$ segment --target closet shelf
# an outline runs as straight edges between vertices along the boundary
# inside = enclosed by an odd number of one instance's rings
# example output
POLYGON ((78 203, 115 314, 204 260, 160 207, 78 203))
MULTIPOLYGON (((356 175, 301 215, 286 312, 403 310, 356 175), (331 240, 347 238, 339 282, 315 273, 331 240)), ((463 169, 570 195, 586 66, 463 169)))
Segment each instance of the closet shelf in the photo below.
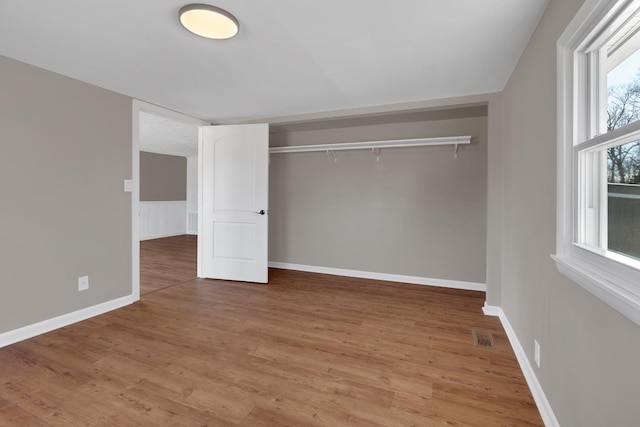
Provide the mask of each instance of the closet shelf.
POLYGON ((426 138, 372 141, 344 143, 323 144, 309 145, 274 147, 269 148, 270 154, 311 152, 329 152, 346 150, 369 149, 397 148, 425 146, 454 145, 456 154, 458 145, 466 144, 470 144, 471 136, 457 136, 453 137, 426 138))

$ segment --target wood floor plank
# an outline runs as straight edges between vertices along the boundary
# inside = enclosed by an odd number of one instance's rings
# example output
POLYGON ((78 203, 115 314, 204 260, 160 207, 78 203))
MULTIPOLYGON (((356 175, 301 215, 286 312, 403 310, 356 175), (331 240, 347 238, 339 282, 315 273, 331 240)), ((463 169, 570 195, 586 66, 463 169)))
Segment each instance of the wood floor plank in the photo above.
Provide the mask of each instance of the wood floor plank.
POLYGON ((142 295, 192 279, 196 277, 197 236, 186 235, 158 239, 146 240, 140 242, 141 261, 140 266, 140 291, 142 295))
POLYGON ((141 242, 141 276, 142 300, 136 304, 0 349, 0 426, 57 426, 78 425, 101 426, 332 426, 539 426, 543 424, 499 320, 482 315, 483 293, 271 269, 269 285, 195 279, 195 236, 180 236, 141 242), (474 346, 473 329, 493 333, 495 346, 492 350, 474 346))

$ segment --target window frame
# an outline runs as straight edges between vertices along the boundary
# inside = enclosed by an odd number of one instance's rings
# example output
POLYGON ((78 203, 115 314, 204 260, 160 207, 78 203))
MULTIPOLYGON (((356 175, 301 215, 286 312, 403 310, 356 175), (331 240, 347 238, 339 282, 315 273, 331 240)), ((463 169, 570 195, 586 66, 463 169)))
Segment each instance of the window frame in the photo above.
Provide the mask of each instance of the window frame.
POLYGON ((640 137, 640 121, 601 135, 603 114, 598 114, 602 98, 606 99, 606 76, 598 72, 605 64, 598 51, 590 47, 598 43, 598 38, 594 39, 593 34, 605 34, 610 21, 630 1, 626 0, 587 0, 557 42, 557 104, 558 108, 557 137, 557 220, 556 253, 552 257, 559 271, 640 326, 640 262, 618 254, 598 248, 600 241, 606 249, 607 225, 602 223, 602 215, 589 219, 583 198, 592 197, 596 207, 606 205, 607 187, 593 190, 592 185, 602 185, 606 177, 585 178, 581 168, 587 167, 588 157, 595 158, 594 163, 606 161, 606 154, 591 156, 587 153, 602 150, 602 144, 610 144, 636 134, 640 137), (584 226, 588 222, 598 229, 594 230, 584 226), (584 244, 596 241, 598 245, 584 244))

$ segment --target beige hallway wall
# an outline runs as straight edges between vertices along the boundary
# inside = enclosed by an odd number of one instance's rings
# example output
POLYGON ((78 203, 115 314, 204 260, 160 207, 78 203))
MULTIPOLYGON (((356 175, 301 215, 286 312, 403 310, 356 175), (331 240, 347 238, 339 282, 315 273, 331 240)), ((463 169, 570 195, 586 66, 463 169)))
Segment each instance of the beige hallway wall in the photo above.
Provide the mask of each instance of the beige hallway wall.
POLYGON ((187 200, 187 158, 185 157, 153 153, 140 151, 140 201, 178 201, 187 200))

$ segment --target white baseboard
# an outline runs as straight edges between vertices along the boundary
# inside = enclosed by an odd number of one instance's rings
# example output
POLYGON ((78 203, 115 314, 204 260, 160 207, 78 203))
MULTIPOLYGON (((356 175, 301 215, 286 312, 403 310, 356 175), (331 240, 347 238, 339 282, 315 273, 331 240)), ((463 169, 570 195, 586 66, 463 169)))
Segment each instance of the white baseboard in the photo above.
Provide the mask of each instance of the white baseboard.
POLYGON ((133 303, 137 300, 131 295, 130 295, 66 314, 17 329, 0 334, 0 348, 25 340, 86 319, 114 310, 133 303))
POLYGON ((483 308, 484 315, 498 316, 507 335, 528 385, 535 401, 544 423, 548 427, 561 427, 545 394, 532 366, 519 340, 506 315, 501 307, 487 305, 486 302, 483 308))
POLYGON ((502 312, 502 311, 501 307, 488 305, 486 301, 482 309, 484 314, 488 316, 492 316, 499 317, 502 312))
POLYGON ((406 283, 466 290, 481 291, 486 291, 486 284, 482 283, 459 281, 401 275, 352 270, 346 269, 305 265, 276 262, 269 262, 268 267, 333 275, 387 281, 406 283))

